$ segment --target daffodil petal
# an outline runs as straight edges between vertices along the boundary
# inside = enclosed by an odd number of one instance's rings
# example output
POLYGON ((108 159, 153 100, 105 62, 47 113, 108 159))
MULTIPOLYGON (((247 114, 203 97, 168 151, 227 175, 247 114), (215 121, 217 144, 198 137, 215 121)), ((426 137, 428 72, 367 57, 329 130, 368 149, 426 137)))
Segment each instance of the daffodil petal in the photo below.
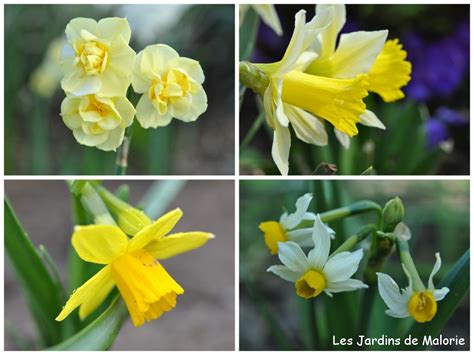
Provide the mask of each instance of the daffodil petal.
POLYGON ((348 149, 350 146, 350 141, 351 137, 347 134, 344 132, 343 132, 336 128, 334 128, 334 133, 337 139, 345 149, 348 149))
POLYGON ((284 280, 292 282, 294 282, 300 277, 300 273, 290 270, 287 266, 281 265, 273 265, 267 269, 267 272, 271 272, 278 276, 284 280))
POLYGON ((69 43, 74 43, 78 39, 82 39, 81 32, 86 31, 95 35, 98 35, 98 30, 97 23, 94 19, 78 17, 71 20, 66 26, 65 32, 67 39, 69 43))
POLYGON ((280 125, 279 123, 275 123, 275 128, 272 147, 272 155, 273 159, 279 170, 282 175, 288 175, 289 167, 289 155, 291 143, 291 136, 288 128, 280 125))
POLYGON ((260 4, 258 5, 253 5, 253 7, 260 16, 265 24, 271 28, 277 35, 281 36, 283 33, 278 15, 273 4, 260 4))
POLYGON ((408 299, 401 294, 399 287, 393 279, 389 275, 382 273, 377 273, 378 281, 378 287, 380 295, 389 309, 385 312, 393 317, 402 318, 408 316, 408 312, 407 303, 408 299))
POLYGON ((124 130, 122 127, 118 127, 108 132, 107 140, 102 143, 95 146, 99 149, 106 151, 116 151, 117 148, 122 144, 124 137, 124 130))
POLYGON ((291 231, 287 232, 288 240, 293 241, 302 247, 314 247, 312 237, 313 229, 311 228, 305 228, 303 229, 298 229, 291 231))
POLYGON ((344 25, 346 21, 346 14, 345 5, 341 5, 337 4, 333 5, 324 4, 316 5, 316 13, 319 13, 324 10, 330 8, 333 13, 332 21, 329 27, 319 34, 319 40, 321 44, 321 50, 320 57, 327 57, 331 56, 334 52, 336 45, 337 36, 344 25))
POLYGON ((296 206, 296 210, 294 213, 283 215, 279 222, 288 230, 295 228, 299 224, 300 224, 304 217, 307 211, 313 197, 311 193, 307 193, 297 199, 295 206, 296 206))
POLYGON ((345 292, 352 291, 363 288, 368 288, 368 285, 364 284, 362 281, 355 279, 347 279, 347 280, 339 282, 329 282, 326 287, 327 291, 332 293, 345 292))
POLYGON ((306 143, 320 146, 324 146, 328 144, 328 137, 323 123, 316 117, 312 114, 295 106, 285 104, 284 107, 286 115, 291 123, 297 137, 306 143))
POLYGON ((308 260, 311 267, 317 270, 322 270, 325 264, 328 259, 330 248, 330 235, 326 227, 322 222, 318 213, 314 224, 312 237, 313 241, 314 247, 308 254, 308 260))
POLYGON ((289 241, 284 243, 280 242, 278 244, 278 256, 281 262, 291 270, 295 272, 302 273, 309 269, 309 265, 306 256, 299 245, 293 242, 289 241))
POLYGON ((180 233, 172 234, 162 238, 155 239, 146 246, 146 250, 159 260, 164 260, 177 255, 199 248, 206 244, 209 240, 214 238, 214 234, 203 232, 188 232, 184 233, 180 233))
POLYGON ((331 58, 333 69, 333 77, 338 78, 350 78, 360 74, 367 74, 378 56, 382 50, 388 34, 387 30, 379 31, 359 31, 341 35, 338 46, 334 54, 331 58))
POLYGON ((172 62, 172 66, 175 66, 183 70, 194 80, 199 84, 203 83, 205 78, 204 73, 200 64, 199 61, 190 58, 184 57, 179 57, 172 62))
POLYGON ((178 208, 173 210, 162 216, 152 224, 146 227, 139 232, 130 240, 129 245, 128 252, 132 251, 145 248, 153 239, 158 239, 164 236, 170 232, 174 227, 182 216, 183 214, 181 209, 178 208))
POLYGON ((381 122, 379 118, 371 111, 366 109, 360 116, 360 120, 359 123, 364 125, 366 126, 378 128, 384 130, 386 129, 385 125, 381 122))
POLYGON ((166 126, 170 123, 173 117, 170 109, 164 115, 160 115, 158 111, 153 105, 148 96, 149 95, 144 94, 140 99, 136 108, 136 115, 137 119, 142 127, 146 129, 149 128, 156 128, 166 126))
POLYGON ((436 301, 440 301, 444 299, 445 297, 449 292, 450 291, 449 288, 445 287, 441 288, 443 289, 438 289, 434 290, 433 295, 436 301))
POLYGON ((105 18, 100 20, 97 25, 98 31, 101 37, 109 41, 113 41, 117 39, 118 36, 120 36, 128 43, 130 40, 131 34, 131 30, 128 22, 125 18, 111 17, 109 18, 105 18))
POLYGON ((110 225, 89 225, 87 226, 76 226, 72 238, 72 245, 80 257, 84 260, 92 263, 103 264, 108 264, 118 256, 122 254, 127 250, 128 240, 127 236, 122 231, 119 227, 110 225))
POLYGON ((431 290, 435 290, 434 286, 433 279, 435 275, 439 270, 441 267, 442 262, 440 257, 440 253, 437 252, 435 255, 436 261, 433 268, 431 273, 429 277, 428 284, 428 289, 431 290))
POLYGON ((80 287, 74 291, 60 313, 56 318, 56 321, 62 321, 75 309, 81 305, 80 313, 82 318, 85 318, 89 314, 102 302, 113 287, 114 283, 112 277, 110 266, 106 266, 80 287))
POLYGON ((336 283, 344 281, 350 278, 357 270, 360 262, 363 256, 363 249, 359 249, 353 252, 343 252, 339 253, 328 259, 324 267, 324 272, 328 281, 336 283))

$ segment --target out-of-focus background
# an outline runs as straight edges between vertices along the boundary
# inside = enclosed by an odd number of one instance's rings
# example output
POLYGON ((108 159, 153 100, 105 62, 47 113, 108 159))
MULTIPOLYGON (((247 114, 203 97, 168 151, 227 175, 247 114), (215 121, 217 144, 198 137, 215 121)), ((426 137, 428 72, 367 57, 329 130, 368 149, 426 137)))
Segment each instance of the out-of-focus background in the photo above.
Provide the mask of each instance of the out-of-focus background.
MULTIPOLYGON (((234 181, 189 181, 174 200, 169 205, 168 210, 179 207, 183 210, 184 215, 173 231, 178 232, 200 230, 212 232, 217 237, 201 248, 162 262, 167 271, 185 288, 185 294, 179 297, 177 307, 160 318, 137 329, 127 320, 111 349, 118 350, 234 350, 234 181)), ((67 268, 66 264, 73 227, 70 196, 66 183, 62 181, 6 181, 5 192, 18 218, 25 228, 35 247, 43 243, 58 266, 64 280, 67 268)), ((12 331, 25 343, 31 345, 36 335, 33 322, 20 289, 8 261, 5 256, 5 350, 19 349, 12 336, 12 331)), ((133 205, 138 202, 152 185, 152 181, 125 181, 130 187, 130 200, 133 205)), ((104 182, 105 187, 113 190, 124 182, 104 182)))
MULTIPOLYGON (((442 266, 434 281, 436 285, 470 246, 469 231, 469 182, 465 181, 313 181, 270 181, 261 180, 257 181, 241 181, 240 189, 240 350, 302 349, 305 341, 304 332, 297 326, 304 315, 300 314, 300 298, 296 296, 293 285, 266 271, 269 266, 280 263, 277 256, 271 256, 264 242, 263 235, 257 227, 262 221, 278 220, 284 211, 294 212, 297 198, 308 192, 313 192, 314 196, 310 211, 321 212, 353 203, 359 200, 372 200, 383 206, 389 200, 397 196, 402 199, 405 209, 404 221, 412 231, 410 250, 422 280, 426 283, 435 262, 435 252, 441 252, 442 266), (284 333, 287 343, 282 342, 283 337, 278 329, 284 333)), ((386 307, 377 292, 376 301, 368 331, 371 337, 394 336, 393 331, 410 325, 411 319, 395 319, 384 314, 386 307)), ((442 350, 453 349, 469 349, 469 316, 470 312, 469 295, 466 295, 442 331, 443 337, 464 337, 467 343, 465 347, 442 347, 442 350)), ((329 224, 343 240, 355 233, 365 224, 376 222, 375 216, 369 213, 329 224)), ((407 286, 406 277, 401 268, 397 253, 393 253, 382 271, 392 276, 402 288, 407 286)), ((327 335, 329 345, 333 334, 328 326, 327 335)), ((333 300, 322 294, 327 306, 333 300)), ((365 257, 360 265, 362 270, 365 264, 365 257)), ((343 318, 333 322, 346 322, 343 318)), ((333 242, 332 250, 339 245, 333 242)), ((360 271, 355 278, 363 277, 360 271)), ((319 339, 322 345, 325 339, 319 339)), ((377 349, 377 345, 369 349, 377 349)))
POLYGON ((5 20, 5 174, 73 174, 96 175, 113 173, 116 154, 78 144, 60 117, 60 104, 65 96, 59 85, 61 71, 56 60, 67 23, 75 17, 87 17, 97 19, 114 16, 128 18, 132 31, 131 46, 137 53, 148 45, 159 43, 171 45, 182 56, 190 57, 199 61, 206 76, 204 88, 208 96, 208 110, 193 123, 185 123, 175 119, 167 127, 156 129, 145 129, 138 127, 134 130, 129 159, 129 174, 152 175, 233 174, 234 165, 234 5, 5 5, 5 20))
MULTIPOLYGON (((313 174, 321 162, 336 164, 338 174, 360 174, 372 165, 377 175, 424 175, 428 174, 469 175, 469 93, 470 31, 469 5, 346 5, 347 21, 341 33, 389 29, 388 39, 398 38, 408 54, 407 58, 412 64, 411 82, 403 90, 407 98, 391 103, 384 103, 376 94, 370 94, 364 101, 369 109, 376 113, 386 127, 385 131, 359 125, 360 134, 351 139, 351 148, 347 151, 336 140, 330 124, 326 124, 329 138, 329 146, 321 147, 305 144, 293 136, 290 158, 290 174, 313 174)), ((282 58, 294 29, 294 15, 301 9, 306 9, 308 21, 315 13, 315 5, 277 5, 276 9, 283 28, 283 36, 279 37, 260 20, 254 50, 249 58, 241 58, 257 63, 275 62, 282 58)), ((259 174, 279 174, 271 158, 272 131, 265 124, 240 156, 240 168, 242 173, 259 174)), ((258 115, 259 110, 252 92, 248 89, 240 112, 240 143, 244 138, 258 115)), ((241 36, 248 29, 240 27, 241 36)))

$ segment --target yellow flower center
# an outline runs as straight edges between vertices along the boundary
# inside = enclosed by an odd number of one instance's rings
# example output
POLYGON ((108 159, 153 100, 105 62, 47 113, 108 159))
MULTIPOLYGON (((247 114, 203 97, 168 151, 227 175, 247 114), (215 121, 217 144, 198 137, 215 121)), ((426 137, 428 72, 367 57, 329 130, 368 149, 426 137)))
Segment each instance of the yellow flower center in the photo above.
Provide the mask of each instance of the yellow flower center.
POLYGON ((274 221, 268 221, 260 224, 259 229, 264 233, 264 237, 265 243, 270 251, 271 254, 274 255, 278 253, 278 242, 284 242, 289 241, 285 230, 282 225, 278 222, 274 221))
POLYGON ((309 270, 298 279, 295 283, 296 292, 298 296, 308 299, 318 296, 326 287, 326 280, 324 276, 320 271, 314 270, 309 270))
POLYGON ((410 81, 411 67, 411 63, 406 60, 407 52, 402 49, 402 46, 397 39, 386 41, 386 42, 382 51, 378 56, 369 72, 369 88, 368 90, 376 93, 382 97, 385 102, 391 102, 403 98, 405 95, 400 89, 410 81))
POLYGON ((176 306, 176 296, 185 292, 180 285, 171 277, 157 260, 148 252, 144 250, 139 250, 121 256, 114 260, 111 264, 113 278, 126 304, 132 319, 133 324, 137 327, 148 321, 158 318, 165 312, 170 310, 176 306))
POLYGON ((81 44, 76 48, 77 61, 82 67, 86 75, 90 76, 99 74, 103 73, 106 68, 108 61, 108 52, 106 46, 101 43, 97 41, 92 40, 81 44))
POLYGON ((175 69, 171 69, 164 75, 154 80, 149 90, 148 95, 150 99, 161 115, 166 114, 169 103, 175 100, 188 95, 190 91, 191 87, 189 78, 187 74, 175 69))
POLYGON ((434 297, 432 292, 428 292, 415 292, 411 297, 408 303, 408 309, 410 314, 417 322, 422 323, 430 321, 433 319, 437 311, 437 303, 434 297))
POLYGON ((362 99, 369 94, 367 90, 369 84, 367 80, 367 75, 363 74, 351 79, 336 79, 312 75, 296 71, 292 71, 284 76, 283 85, 282 100, 286 103, 299 107, 308 111, 319 117, 329 121, 333 126, 352 137, 358 133, 356 124, 360 119, 360 115, 364 112, 366 107, 362 99))

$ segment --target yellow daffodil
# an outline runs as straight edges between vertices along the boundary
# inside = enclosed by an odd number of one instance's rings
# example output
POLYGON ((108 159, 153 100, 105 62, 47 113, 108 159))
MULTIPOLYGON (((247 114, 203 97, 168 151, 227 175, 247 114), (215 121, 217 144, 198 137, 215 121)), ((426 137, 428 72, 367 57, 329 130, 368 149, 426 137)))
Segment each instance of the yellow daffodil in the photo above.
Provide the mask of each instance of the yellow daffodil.
POLYGON ((92 146, 105 151, 116 150, 121 144, 123 140, 125 128, 131 125, 135 114, 135 110, 132 104, 124 97, 114 97, 108 98, 95 95, 86 95, 84 96, 67 96, 63 101, 61 105, 61 115, 63 120, 67 127, 73 131, 73 134, 78 143, 88 146, 92 146))
MULTIPOLYGON (((387 41, 388 30, 374 31, 359 31, 341 35, 336 48, 336 43, 338 35, 346 20, 345 5, 316 5, 316 12, 332 10, 334 18, 331 24, 314 39, 312 49, 318 54, 317 58, 308 65, 304 72, 315 76, 339 79, 352 80, 363 75, 367 83, 366 89, 370 92, 378 93, 387 103, 405 97, 401 89, 410 81, 411 65, 406 59, 406 53, 397 39, 387 41)), ((328 120, 335 128, 336 135, 343 146, 348 147, 352 136, 358 133, 354 123, 359 123, 384 130, 386 128, 373 112, 364 109, 358 116, 352 116, 354 121, 344 127, 328 120)))
POLYGON ((439 289, 435 289, 433 281, 434 275, 438 272, 441 267, 441 262, 440 253, 435 254, 436 261, 428 281, 428 288, 425 287, 419 278, 418 274, 412 276, 402 262, 402 266, 407 276, 409 283, 408 287, 400 291, 399 287, 395 281, 388 275, 383 273, 377 273, 378 279, 378 287, 380 295, 388 307, 386 314, 392 317, 401 318, 412 317, 416 322, 423 323, 431 321, 435 316, 437 312, 437 302, 443 300, 450 290, 446 287, 439 289))
POLYGON ((182 215, 181 209, 175 209, 160 218, 154 223, 144 228, 130 240, 118 226, 103 225, 77 226, 71 239, 73 246, 79 256, 84 260, 88 262, 105 265, 100 271, 79 288, 73 292, 63 309, 55 320, 62 321, 75 309, 79 306, 79 315, 81 319, 85 318, 98 307, 116 285, 125 302, 133 323, 137 327, 143 325, 145 321, 150 321, 158 318, 164 313, 176 307, 176 296, 183 294, 184 290, 167 272, 158 260, 163 260, 200 247, 213 237, 211 233, 199 232, 178 233, 165 236, 171 231, 182 215))
POLYGON ((94 94, 107 97, 124 96, 131 82, 131 69, 136 53, 129 46, 131 31, 127 20, 122 18, 106 18, 99 21, 87 18, 75 18, 68 23, 65 30, 68 43, 64 46, 61 54, 64 77, 61 82, 62 89, 67 93, 79 96, 81 95, 94 94))
POLYGON ((295 28, 287 49, 283 57, 279 62, 267 64, 256 64, 256 66, 266 74, 269 80, 269 84, 263 95, 264 106, 267 123, 274 131, 272 150, 272 156, 282 175, 287 175, 289 169, 288 162, 291 138, 288 126, 291 121, 297 137, 305 142, 320 145, 328 143, 321 121, 306 111, 316 110, 322 116, 327 117, 335 122, 339 122, 352 110, 357 109, 360 104, 359 99, 367 94, 363 87, 365 85, 363 78, 358 79, 361 84, 360 90, 352 90, 348 81, 335 83, 338 80, 318 79, 302 71, 317 57, 316 53, 307 51, 311 43, 311 39, 315 37, 329 25, 332 19, 332 11, 322 11, 306 24, 306 13, 303 9, 295 15, 295 28))
POLYGON ((303 298, 311 298, 316 297, 324 291, 331 298, 333 293, 353 291, 362 288, 369 287, 359 280, 351 278, 357 270, 363 255, 362 249, 352 252, 342 252, 329 257, 330 245, 330 235, 326 227, 321 221, 319 215, 316 216, 312 236, 314 248, 306 255, 298 244, 291 241, 278 243, 278 256, 283 265, 274 265, 266 270, 275 274, 285 280, 294 283, 297 295, 303 298))
MULTIPOLYGON (((260 223, 259 228, 264 234, 264 241, 270 252, 273 255, 277 254, 279 242, 293 241, 302 247, 313 247, 313 242, 312 238, 313 228, 297 227, 303 222, 312 222, 316 219, 316 215, 312 212, 308 212, 308 208, 313 196, 310 192, 296 199, 296 212, 288 214, 286 211, 281 216, 279 221, 267 221, 260 223)), ((326 227, 332 239, 334 237, 335 232, 327 226, 326 227)))
POLYGON ((168 125, 173 117, 185 122, 195 121, 207 108, 207 97, 202 85, 205 78, 201 67, 198 61, 184 57, 180 57, 176 51, 167 45, 158 44, 149 46, 138 54, 133 66, 133 75, 132 84, 135 91, 143 94, 137 105, 137 119, 144 128, 154 128, 168 125))
POLYGON ((241 4, 239 7, 239 14, 240 24, 242 24, 244 17, 250 7, 252 7, 257 13, 265 24, 271 28, 274 32, 280 36, 283 34, 280 21, 277 13, 273 4, 241 4))
POLYGON ((32 74, 29 83, 30 88, 38 95, 46 98, 51 97, 59 85, 62 75, 61 71, 58 69, 60 65, 60 57, 61 49, 65 43, 65 39, 61 38, 57 38, 50 43, 46 51, 46 54, 41 64, 32 74))

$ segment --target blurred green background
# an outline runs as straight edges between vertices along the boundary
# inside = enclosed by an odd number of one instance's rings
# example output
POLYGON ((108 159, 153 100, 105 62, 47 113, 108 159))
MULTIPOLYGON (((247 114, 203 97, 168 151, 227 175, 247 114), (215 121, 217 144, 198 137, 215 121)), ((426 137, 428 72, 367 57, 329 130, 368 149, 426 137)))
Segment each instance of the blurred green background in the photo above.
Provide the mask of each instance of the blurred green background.
POLYGON ((68 22, 75 17, 101 18, 115 16, 128 18, 132 31, 131 46, 137 53, 149 44, 162 43, 170 45, 182 55, 198 60, 203 68, 206 78, 204 85, 208 98, 208 109, 195 123, 185 123, 175 119, 168 127, 147 130, 137 127, 134 131, 129 158, 129 174, 232 174, 234 168, 234 5, 5 5, 5 113, 4 133, 5 139, 5 173, 14 175, 25 174, 113 174, 116 154, 78 144, 59 116, 60 104, 65 95, 59 86, 47 97, 38 96, 29 84, 33 73, 41 64, 52 41, 64 35, 64 30, 68 22))
MULTIPOLYGON (((389 29, 388 39, 398 38, 407 52, 407 59, 412 65, 412 81, 403 89, 406 98, 387 104, 374 93, 364 99, 368 109, 374 112, 386 127, 386 131, 359 125, 359 134, 351 139, 351 147, 345 150, 335 137, 332 125, 326 122, 325 126, 329 139, 327 146, 321 147, 303 143, 292 133, 289 174, 304 175, 332 173, 321 168, 320 163, 334 164, 338 175, 360 175, 370 167, 374 168, 373 173, 381 175, 469 175, 469 117, 470 103, 469 98, 470 28, 469 5, 403 4, 352 4, 346 6, 347 20, 340 33, 389 29)), ((315 4, 275 5, 284 32, 281 38, 260 20, 253 10, 249 10, 245 18, 246 22, 240 28, 240 41, 250 47, 250 51, 240 52, 240 59, 258 63, 276 62, 282 58, 294 30, 294 16, 300 9, 305 9, 307 22, 315 15, 315 4)), ((240 170, 242 174, 274 175, 279 173, 271 157, 273 132, 266 124, 262 124, 248 146, 240 150, 240 170)), ((240 142, 243 142, 262 109, 252 90, 247 90, 241 97, 240 122, 240 142)))
MULTIPOLYGON (((284 211, 294 212, 296 198, 308 192, 315 194, 309 211, 322 212, 363 200, 372 200, 383 206, 388 200, 397 196, 401 198, 405 207, 405 222, 413 232, 410 244, 412 255, 422 280, 426 283, 435 261, 435 252, 441 252, 442 266, 434 281, 435 286, 469 247, 469 181, 385 181, 381 180, 355 181, 276 181, 260 180, 256 181, 242 181, 240 185, 240 350, 302 349, 305 343, 305 330, 299 328, 301 305, 301 298, 296 296, 293 285, 265 271, 269 266, 279 263, 277 256, 271 256, 264 243, 263 236, 258 227, 259 223, 268 220, 277 220, 284 211)), ((399 320, 384 314, 386 308, 377 291, 375 305, 368 330, 368 336, 378 337, 382 335, 394 336, 390 330, 405 328, 411 324, 410 318, 399 320)), ((468 347, 453 347, 453 349, 469 349, 469 296, 467 295, 444 328, 442 334, 447 337, 465 337, 468 347)), ((360 216, 353 216, 329 225, 336 231, 336 242, 332 242, 332 251, 340 244, 337 240, 344 240, 368 223, 376 223, 376 215, 368 213, 360 216)), ((401 288, 407 286, 406 278, 402 271, 397 253, 393 253, 382 271, 392 276, 401 288)), ((330 348, 332 333, 328 326, 326 337, 321 338, 319 346, 330 348)), ((366 255, 355 278, 362 278, 361 272, 366 262, 366 255)), ((325 305, 330 306, 333 299, 323 295, 325 305)), ((332 320, 337 323, 346 322, 342 317, 332 320)), ((335 316, 328 308, 328 317, 335 316)), ((366 248, 369 244, 360 244, 366 248)))

